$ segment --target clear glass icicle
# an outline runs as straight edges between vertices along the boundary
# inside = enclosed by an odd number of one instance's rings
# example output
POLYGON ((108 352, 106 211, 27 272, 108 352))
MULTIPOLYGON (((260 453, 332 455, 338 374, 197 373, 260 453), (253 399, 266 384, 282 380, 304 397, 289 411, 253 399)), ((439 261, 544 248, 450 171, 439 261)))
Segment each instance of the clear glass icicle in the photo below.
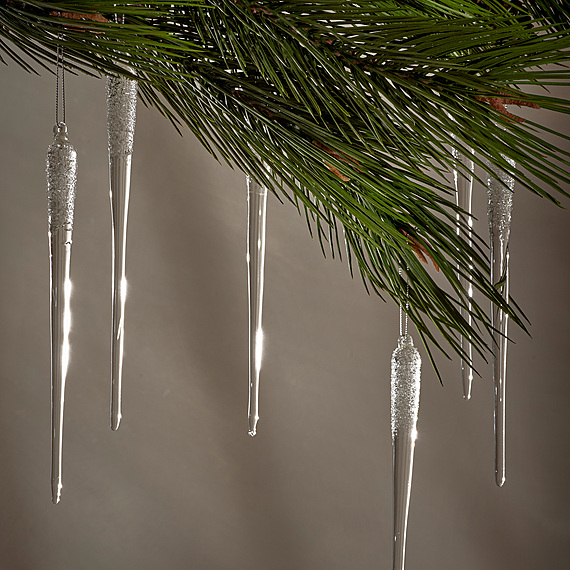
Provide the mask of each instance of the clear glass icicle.
POLYGON ((109 76, 106 81, 107 103, 107 119, 110 183, 110 197, 112 221, 113 245, 112 312, 111 369, 111 430, 118 430, 122 415, 122 381, 125 305, 127 289, 126 272, 126 258, 127 226, 131 179, 131 167, 136 116, 137 81, 120 76, 109 76))
MULTIPOLYGON (((458 165, 453 172, 457 206, 466 213, 456 213, 457 223, 457 235, 465 235, 467 243, 472 246, 472 196, 474 164, 473 160, 461 154, 456 148, 452 148, 453 157, 458 165)), ((464 399, 470 399, 472 394, 473 372, 472 364, 473 356, 473 349, 470 339, 462 336, 460 346, 469 359, 461 358, 461 371, 464 399)), ((473 295, 473 289, 470 279, 471 263, 467 277, 458 273, 462 289, 467 292, 470 299, 473 295)), ((471 327, 472 322, 471 309, 471 303, 469 299, 468 310, 461 307, 460 311, 462 316, 471 327)), ((469 149, 472 156, 474 149, 469 149)))
POLYGON ((66 378, 70 354, 69 335, 71 322, 70 299, 71 290, 70 271, 72 236, 77 174, 77 153, 69 141, 65 123, 61 122, 54 127, 54 141, 48 148, 46 163, 48 215, 48 230, 50 257, 50 302, 51 380, 51 478, 52 500, 55 504, 60 501, 62 489, 62 462, 64 403, 66 378))
MULTIPOLYGON (((491 272, 491 282, 507 303, 509 298, 509 244, 513 201, 514 179, 511 175, 487 162, 488 173, 487 180, 488 215, 490 238, 491 272)), ((495 441, 495 473, 497 486, 502 486, 506 479, 505 456, 506 432, 505 428, 506 412, 506 398, 508 314, 493 303, 491 310, 491 321, 493 328, 493 375, 495 402, 494 419, 495 441)), ((514 160, 506 159, 512 168, 516 166, 514 160)))
POLYGON ((247 175, 247 202, 248 206, 247 227, 248 302, 249 306, 249 392, 248 415, 248 432, 251 437, 256 435, 259 412, 259 387, 263 345, 262 316, 264 281, 264 274, 266 230, 267 188, 254 181, 251 177, 247 175))
POLYGON ((417 435, 417 423, 419 407, 420 389, 421 359, 418 351, 414 346, 412 337, 407 332, 407 317, 404 329, 402 325, 402 311, 400 311, 400 334, 397 347, 392 354, 391 365, 391 423, 393 454, 394 525, 393 538, 393 570, 404 570, 405 559, 407 526, 411 493, 414 454, 417 435))

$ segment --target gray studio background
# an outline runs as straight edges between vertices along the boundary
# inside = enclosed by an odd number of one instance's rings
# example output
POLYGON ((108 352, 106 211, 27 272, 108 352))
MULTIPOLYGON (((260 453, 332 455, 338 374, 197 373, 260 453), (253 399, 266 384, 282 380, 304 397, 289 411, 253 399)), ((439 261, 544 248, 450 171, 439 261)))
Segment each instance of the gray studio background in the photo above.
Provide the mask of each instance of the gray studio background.
MULTIPOLYGON (((71 140, 78 150, 79 174, 72 266, 72 355, 67 384, 63 502, 55 507, 50 500, 49 276, 44 162, 54 120, 54 79, 47 72, 36 78, 11 65, 1 69, 0 110, 0 239, 0 568, 8 570, 366 570, 391 568, 392 485, 389 416, 389 367, 398 332, 397 308, 367 295, 358 278, 352 281, 344 263, 324 259, 294 208, 269 197, 264 326, 266 339, 261 390, 261 416, 257 438, 247 436, 247 288, 245 258, 246 208, 244 176, 212 160, 188 132, 182 139, 159 114, 139 104, 130 210, 123 422, 117 434, 108 428, 111 254, 104 88, 103 80, 67 77, 67 120, 71 140)), ((493 467, 492 386, 489 366, 480 366, 484 376, 475 380, 473 401, 463 402, 458 363, 438 358, 445 384, 442 389, 422 349, 423 369, 419 430, 408 536, 407 570, 558 570, 569 565, 568 454, 570 214, 523 191, 516 195, 511 249, 512 291, 532 322, 533 340, 512 327, 513 346, 509 349, 507 482, 503 490, 495 487, 493 467)), ((569 132, 570 120, 540 112, 540 119, 569 132)), ((475 191, 476 215, 484 215, 484 190, 475 191)), ((476 226, 487 235, 485 221, 476 226)))

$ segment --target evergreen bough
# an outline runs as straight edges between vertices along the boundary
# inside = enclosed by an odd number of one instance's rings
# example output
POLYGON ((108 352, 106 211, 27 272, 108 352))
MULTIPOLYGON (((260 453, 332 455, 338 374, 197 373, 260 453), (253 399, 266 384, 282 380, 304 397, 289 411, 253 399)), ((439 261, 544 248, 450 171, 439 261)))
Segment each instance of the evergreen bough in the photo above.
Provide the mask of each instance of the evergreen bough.
POLYGON ((227 0, 134 2, 6 0, 0 2, 0 58, 11 59, 28 71, 53 70, 58 46, 63 46, 67 68, 94 75, 116 73, 137 77, 142 102, 155 107, 180 130, 187 126, 213 155, 242 170, 296 206, 307 218, 309 230, 334 257, 345 255, 351 272, 359 271, 367 288, 406 307, 409 280, 409 313, 431 357, 430 343, 446 351, 431 322, 454 352, 461 354, 459 336, 468 336, 483 357, 489 348, 491 327, 486 308, 475 301, 470 305, 474 322, 472 329, 458 311, 470 302, 456 274, 470 272, 474 289, 509 313, 512 319, 524 328, 524 316, 512 299, 506 304, 491 281, 486 241, 475 234, 472 248, 456 231, 456 209, 450 173, 454 167, 452 146, 484 168, 486 161, 512 175, 520 187, 555 201, 570 180, 568 170, 570 154, 544 139, 547 134, 569 139, 530 120, 523 122, 505 108, 508 103, 569 113, 570 102, 549 95, 549 87, 570 85, 570 1, 425 0, 348 2, 332 0, 318 2, 227 0), (444 290, 433 279, 436 268, 449 283, 444 290))

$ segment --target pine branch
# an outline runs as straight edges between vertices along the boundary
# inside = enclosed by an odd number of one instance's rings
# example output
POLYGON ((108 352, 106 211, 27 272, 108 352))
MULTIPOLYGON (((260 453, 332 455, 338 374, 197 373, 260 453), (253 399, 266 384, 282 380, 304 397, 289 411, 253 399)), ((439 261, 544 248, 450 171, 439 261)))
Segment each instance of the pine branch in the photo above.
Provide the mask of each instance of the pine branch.
POLYGON ((484 168, 485 160, 513 175, 519 186, 554 200, 569 181, 570 156, 544 140, 539 125, 519 122, 506 103, 569 112, 570 102, 545 95, 527 95, 523 87, 570 84, 568 12, 545 1, 536 3, 457 0, 342 2, 252 2, 248 0, 211 0, 203 2, 154 2, 150 4, 72 1, 52 2, 11 0, 0 3, 0 51, 28 70, 52 64, 58 44, 64 46, 67 65, 88 73, 125 73, 138 77, 142 101, 159 109, 179 130, 187 125, 212 154, 249 174, 304 212, 311 232, 315 232, 323 249, 340 256, 342 242, 351 272, 356 266, 367 287, 405 306, 406 286, 397 269, 401 268, 410 284, 410 316, 425 341, 460 353, 459 336, 469 336, 482 355, 487 350, 491 326, 485 310, 475 302, 471 308, 475 324, 471 328, 458 310, 470 301, 458 282, 456 265, 464 275, 471 264, 474 287, 505 310, 524 329, 523 316, 514 303, 507 305, 490 282, 485 241, 476 235, 472 249, 456 232, 456 208, 448 179, 455 162, 450 151, 452 145, 484 168), (429 266, 438 268, 449 284, 449 293, 435 284, 429 266), (429 324, 434 323, 445 343, 431 332, 429 324), (507 159, 513 159, 523 168, 513 169, 507 159))

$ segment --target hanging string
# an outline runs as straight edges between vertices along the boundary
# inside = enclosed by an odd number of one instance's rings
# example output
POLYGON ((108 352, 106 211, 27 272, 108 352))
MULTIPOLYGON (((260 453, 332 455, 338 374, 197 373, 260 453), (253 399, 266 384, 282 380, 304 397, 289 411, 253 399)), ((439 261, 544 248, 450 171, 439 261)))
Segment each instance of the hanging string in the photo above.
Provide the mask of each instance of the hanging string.
MULTIPOLYGON (((61 97, 62 117, 62 121, 65 125, 66 119, 65 90, 65 72, 63 47, 58 43, 56 58, 56 85, 55 108, 55 119, 56 125, 60 125, 59 117, 60 95, 60 77, 61 79, 61 97)), ((60 35, 60 41, 62 38, 60 35)))
MULTIPOLYGON (((406 275, 406 302, 405 311, 403 310, 401 299, 399 305, 399 330, 400 336, 408 336, 408 321, 409 299, 409 282, 406 275)), ((400 277, 402 277, 402 269, 403 268, 399 267, 398 272, 400 277)))

